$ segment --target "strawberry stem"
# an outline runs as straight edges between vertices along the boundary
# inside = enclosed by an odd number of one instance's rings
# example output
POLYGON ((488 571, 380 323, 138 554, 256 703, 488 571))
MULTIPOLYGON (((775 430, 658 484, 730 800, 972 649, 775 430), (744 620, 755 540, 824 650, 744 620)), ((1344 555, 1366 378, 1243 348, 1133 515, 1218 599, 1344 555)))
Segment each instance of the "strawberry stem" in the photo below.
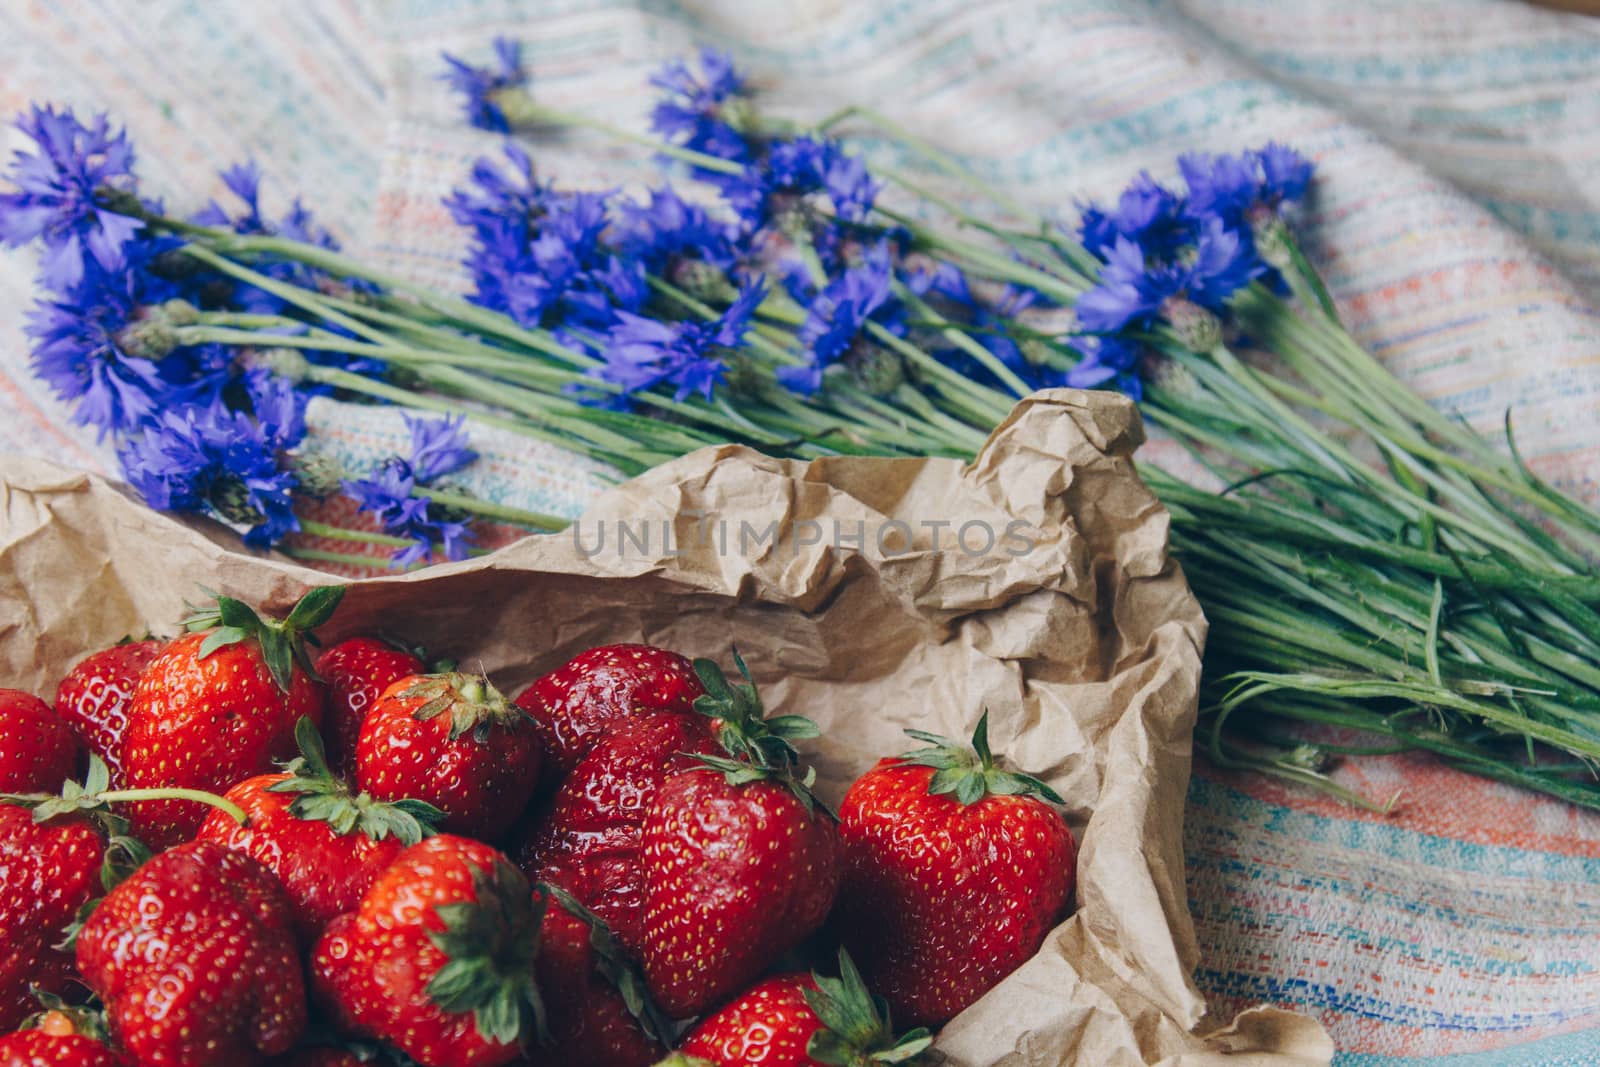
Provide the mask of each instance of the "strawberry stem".
POLYGON ((200 790, 174 787, 170 788, 149 788, 118 790, 92 794, 95 799, 106 803, 163 800, 181 800, 199 802, 225 812, 241 826, 248 823, 247 813, 239 806, 223 797, 200 790))
POLYGON ((109 803, 157 800, 185 800, 199 802, 224 811, 242 826, 248 822, 247 813, 237 805, 221 796, 194 789, 165 787, 124 790, 109 790, 109 769, 99 756, 90 754, 88 770, 83 783, 70 780, 64 783, 59 794, 22 794, 0 793, 0 803, 11 803, 31 809, 36 824, 74 812, 92 812, 114 825, 109 828, 115 837, 126 824, 118 817, 109 815, 106 810, 109 803))

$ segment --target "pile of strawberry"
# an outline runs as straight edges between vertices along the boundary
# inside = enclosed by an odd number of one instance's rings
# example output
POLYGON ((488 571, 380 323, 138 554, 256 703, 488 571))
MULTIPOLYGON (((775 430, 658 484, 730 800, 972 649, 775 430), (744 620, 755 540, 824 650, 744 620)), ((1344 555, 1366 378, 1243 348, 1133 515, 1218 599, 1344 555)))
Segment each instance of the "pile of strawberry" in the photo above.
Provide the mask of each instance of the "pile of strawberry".
POLYGON ((880 762, 849 789, 836 815, 814 796, 794 743, 818 736, 810 719, 766 715, 742 659, 733 683, 712 663, 637 644, 583 652, 509 701, 487 681, 370 636, 349 638, 312 657, 313 630, 333 616, 341 589, 314 589, 281 621, 225 597, 190 619, 179 639, 131 641, 87 656, 59 685, 54 708, 18 690, 0 690, 0 1063, 169 1067, 389 1063, 424 1067, 887 1064, 927 1059, 931 1033, 1033 954, 1069 905, 1076 847, 1050 790, 1036 779, 995 767, 981 724, 970 748, 919 732, 926 748, 880 762))

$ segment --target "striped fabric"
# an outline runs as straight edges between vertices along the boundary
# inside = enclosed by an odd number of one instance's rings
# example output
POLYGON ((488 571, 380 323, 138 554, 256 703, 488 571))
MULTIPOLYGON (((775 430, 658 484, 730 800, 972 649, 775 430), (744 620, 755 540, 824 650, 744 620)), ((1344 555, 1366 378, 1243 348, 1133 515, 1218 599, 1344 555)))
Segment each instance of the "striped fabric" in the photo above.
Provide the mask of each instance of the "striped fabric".
MULTIPOLYGON (((1360 335, 1417 391, 1491 432, 1512 409, 1520 449, 1543 475, 1600 501, 1600 23, 1500 0, 873 0, 528 0, 373 0, 260 4, 241 0, 0 0, 0 109, 12 113, 34 99, 112 110, 133 132, 148 187, 187 207, 221 191, 213 170, 252 153, 269 169, 268 198, 280 204, 302 190, 352 248, 416 279, 458 288, 461 241, 437 199, 495 139, 460 127, 437 75, 439 50, 484 56, 495 33, 524 40, 543 100, 639 128, 647 106, 643 76, 662 59, 704 42, 729 48, 755 73, 773 112, 802 118, 866 100, 961 154, 977 172, 1043 208, 1069 213, 1080 198, 1110 196, 1140 167, 1165 175, 1181 150, 1232 150, 1276 137, 1316 157, 1321 181, 1305 219, 1309 244, 1360 335)), ((1198 763, 1187 825, 1191 897, 1204 953, 1199 979, 1221 1013, 1264 1000, 1301 1007, 1328 1023, 1344 1066, 1600 1064, 1600 816, 1453 773, 1420 756, 1354 760, 1338 772, 1345 783, 1377 798, 1403 790, 1395 815, 1380 818, 1198 763)), ((32 264, 16 253, 0 259, 0 447, 106 471, 114 459, 28 376, 21 332, 32 264)), ((528 509, 574 515, 604 482, 604 473, 550 449, 479 433, 475 491, 528 509)), ((652 172, 639 154, 578 134, 537 143, 540 167, 572 184, 641 186, 652 172)), ((392 451, 404 436, 394 414, 317 402, 313 433, 346 461, 360 465, 392 451)))

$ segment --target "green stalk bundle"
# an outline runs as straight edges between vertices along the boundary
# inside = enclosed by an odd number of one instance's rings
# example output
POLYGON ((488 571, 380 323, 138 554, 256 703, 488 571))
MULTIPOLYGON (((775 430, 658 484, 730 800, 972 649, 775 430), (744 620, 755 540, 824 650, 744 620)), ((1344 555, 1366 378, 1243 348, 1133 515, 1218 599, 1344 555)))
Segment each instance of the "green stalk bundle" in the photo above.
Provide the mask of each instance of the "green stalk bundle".
MULTIPOLYGON (((1344 791, 1325 773, 1330 759, 1353 753, 1425 750, 1476 773, 1600 809, 1600 574, 1600 515, 1536 478, 1517 454, 1508 416, 1503 449, 1404 389, 1342 326, 1326 289, 1281 222, 1257 235, 1295 295, 1287 301, 1257 283, 1238 295, 1230 307, 1236 327, 1271 358, 1233 352, 1216 321, 1164 326, 1150 333, 1145 417, 1211 473, 1216 489, 1201 488, 1159 465, 1142 464, 1140 473, 1172 513, 1172 544, 1211 623, 1198 742, 1216 764, 1277 775, 1373 807, 1383 802, 1344 791), (1348 745, 1308 726, 1365 735, 1348 745)), ((831 376, 816 398, 801 398, 775 383, 776 369, 801 362, 800 309, 780 295, 769 297, 714 397, 678 397, 666 386, 634 393, 632 411, 583 404, 571 388, 605 391, 598 353, 465 301, 372 270, 347 256, 272 236, 241 236, 150 215, 151 224, 188 237, 188 253, 209 267, 281 296, 312 329, 294 338, 248 316, 202 315, 179 330, 183 343, 214 342, 265 350, 277 371, 420 410, 466 411, 479 422, 580 450, 629 475, 708 444, 737 441, 776 455, 971 455, 1027 388, 979 342, 982 335, 906 290, 897 293, 913 317, 906 337, 869 325, 875 362, 831 376), (251 267, 282 258, 378 286, 379 293, 329 294, 274 281, 251 267), (381 358, 404 380, 386 381, 305 363, 293 345, 381 358), (929 355, 932 347, 957 347, 989 372, 987 386, 929 355)), ((954 217, 956 232, 880 207, 874 224, 910 233, 911 252, 955 264, 972 279, 1026 286, 1066 306, 1096 282, 1097 262, 1059 231, 999 198, 1019 224, 1003 228, 892 173, 900 191, 954 217)), ((1069 341, 1021 318, 1002 326, 1033 360, 1069 368, 1078 358, 1069 341)), ((722 311, 661 278, 650 278, 658 317, 709 320, 722 311)), ((960 166, 880 117, 857 109, 826 122, 874 121, 908 151, 961 178, 960 166)))

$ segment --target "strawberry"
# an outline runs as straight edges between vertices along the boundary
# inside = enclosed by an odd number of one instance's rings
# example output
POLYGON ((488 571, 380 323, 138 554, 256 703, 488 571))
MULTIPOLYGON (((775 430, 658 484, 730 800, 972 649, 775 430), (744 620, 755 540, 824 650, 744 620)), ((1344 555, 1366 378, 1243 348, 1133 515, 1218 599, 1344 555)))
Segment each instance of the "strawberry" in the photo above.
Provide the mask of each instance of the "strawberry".
POLYGON ((1075 843, 1064 819, 1053 806, 1062 800, 1038 778, 997 769, 988 747, 986 714, 979 722, 970 747, 922 731, 906 731, 931 747, 881 761, 850 787, 839 810, 846 869, 838 920, 841 935, 874 990, 883 995, 898 1017, 916 1024, 937 1025, 955 1016, 1033 955, 1065 910, 1074 882, 1075 843))
POLYGON ((20 690, 0 689, 0 792, 25 793, 56 790, 77 772, 79 763, 78 743, 69 725, 41 700, 20 690))
POLYGON ((558 887, 536 886, 536 906, 543 907, 536 974, 550 1030, 546 1040, 530 1052, 529 1062, 546 1067, 582 1064, 586 1067, 647 1067, 664 1053, 663 1041, 671 1039, 673 1027, 648 998, 643 981, 602 919, 558 887))
POLYGON ((0 1036, 0 1067, 126 1067, 126 1061, 99 1040, 67 1030, 64 1034, 46 1025, 0 1036))
POLYGON ((128 640, 88 656, 73 667, 57 686, 55 710, 71 727, 89 750, 103 759, 109 768, 113 785, 121 785, 121 745, 127 722, 127 708, 138 679, 164 646, 165 642, 153 639, 139 641, 128 640))
POLYGON ((733 688, 712 661, 698 659, 694 666, 707 691, 696 709, 721 721, 718 739, 731 758, 698 756, 699 766, 670 775, 660 786, 643 823, 641 855, 645 892, 639 952, 651 992, 671 1016, 697 1015, 749 984, 779 957, 815 932, 830 911, 839 885, 839 844, 834 817, 816 803, 808 788, 812 774, 800 781, 794 774, 798 760, 788 738, 816 736, 815 725, 795 715, 766 720, 746 666, 734 652, 745 683, 733 688))
POLYGON ((293 905, 297 928, 306 939, 314 939, 331 919, 355 909, 374 880, 403 850, 433 832, 443 813, 417 800, 388 805, 351 792, 329 769, 316 728, 308 718, 300 720, 296 733, 303 754, 282 773, 252 777, 237 784, 224 796, 249 814, 244 826, 220 809, 212 812, 201 826, 198 837, 253 856, 278 877, 293 905))
POLYGON ((196 1063, 250 1065, 290 1050, 306 1025, 305 991, 288 901, 272 874, 250 857, 208 841, 183 844, 152 858, 111 891, 90 915, 77 939, 77 964, 86 984, 105 1002, 109 1025, 119 1045, 145 1067, 180 1067, 196 1063))
POLYGON ((646 645, 620 644, 594 648, 577 656, 559 668, 539 678, 517 698, 517 703, 535 719, 543 746, 548 790, 566 777, 616 718, 651 710, 688 713, 704 690, 689 661, 676 653, 646 645))
POLYGON ((792 973, 763 980, 704 1019, 685 1036, 679 1050, 687 1056, 699 1057, 716 1067, 850 1067, 897 1063, 919 1063, 929 1058, 922 1055, 933 1041, 927 1030, 919 1029, 896 1038, 881 998, 874 998, 846 953, 840 952, 840 977, 836 979, 814 974, 792 973))
POLYGON ((387 688, 401 678, 424 672, 425 665, 418 655, 373 637, 356 636, 332 645, 317 658, 316 669, 329 688, 326 718, 323 728, 328 762, 341 775, 353 778, 357 745, 366 716, 387 688))
POLYGON ((521 1043, 543 1029, 543 1010, 533 978, 538 924, 529 883, 501 853, 480 842, 444 833, 407 848, 374 882, 355 911, 332 921, 314 948, 310 965, 314 990, 341 1030, 394 1044, 424 1067, 497 1067, 517 1060, 521 1043))
POLYGON ((718 752, 706 719, 698 715, 652 713, 626 717, 613 725, 564 781, 547 816, 537 822, 517 861, 530 878, 561 886, 602 917, 624 947, 637 951, 643 899, 643 875, 639 860, 643 821, 660 785, 669 774, 693 765, 690 754, 718 752))
POLYGON ((35 1009, 35 1003, 66 991, 74 976, 71 946, 83 916, 102 893, 108 891, 150 855, 141 843, 126 836, 126 821, 108 812, 107 767, 94 756, 83 784, 68 780, 59 794, 0 794, 0 1030, 15 1027, 35 1009))
MULTIPOLYGON (((122 750, 124 783, 132 789, 182 787, 221 793, 246 777, 273 771, 273 761, 293 757, 295 724, 305 715, 320 725, 326 689, 310 677, 303 640, 335 610, 344 590, 330 586, 310 590, 282 622, 261 618, 243 602, 219 596, 215 609, 196 613, 186 624, 194 631, 168 644, 141 675, 128 708, 128 725, 122 750)), ((194 836, 205 816, 204 808, 189 802, 168 800, 135 804, 128 814, 138 837, 161 849, 194 836)))
POLYGON ((99 892, 101 871, 105 858, 105 840, 87 818, 71 815, 37 823, 28 808, 0 802, 0 1030, 13 1030, 38 1008, 31 986, 52 993, 65 992, 73 977, 72 956, 55 945, 65 939, 79 909, 99 892))
POLYGON ((433 675, 413 675, 392 684, 369 713, 356 752, 357 783, 362 790, 385 802, 414 798, 429 802, 444 812, 446 831, 490 841, 500 839, 521 816, 536 787, 541 757, 539 738, 531 718, 482 678, 452 672, 433 675))

